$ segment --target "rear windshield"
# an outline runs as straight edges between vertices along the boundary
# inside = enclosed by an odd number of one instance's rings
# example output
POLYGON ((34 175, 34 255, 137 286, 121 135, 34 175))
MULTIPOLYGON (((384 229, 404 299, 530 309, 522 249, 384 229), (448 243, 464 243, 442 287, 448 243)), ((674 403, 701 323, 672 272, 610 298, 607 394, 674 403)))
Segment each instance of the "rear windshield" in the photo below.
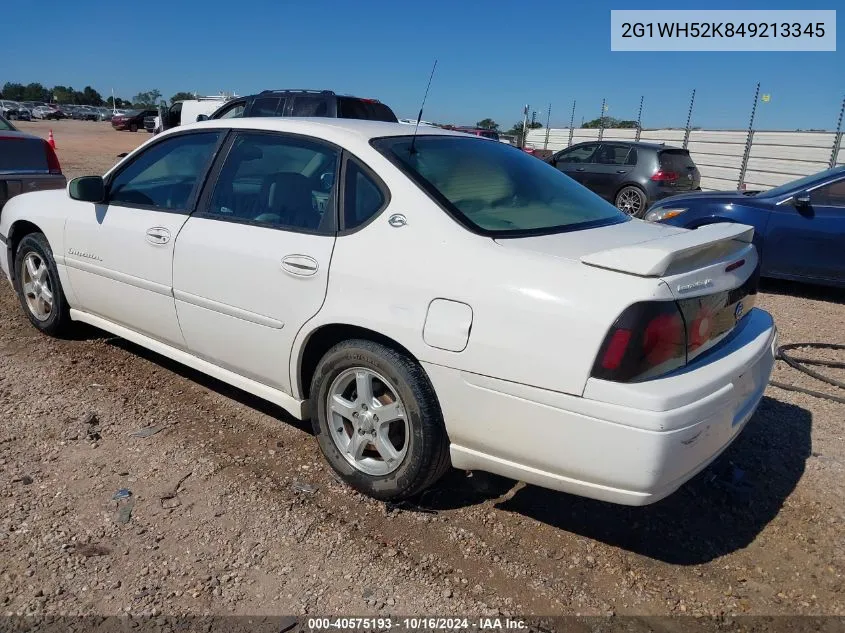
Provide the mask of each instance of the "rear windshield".
POLYGON ((338 118, 359 119, 389 122, 397 122, 398 120, 392 110, 385 104, 378 102, 349 97, 338 97, 338 118))
POLYGON ((39 139, 0 136, 0 173, 14 172, 18 173, 31 172, 48 172, 49 168, 43 141, 39 139))
POLYGON ((660 168, 666 171, 672 171, 682 173, 686 172, 688 169, 695 168, 695 165, 687 150, 678 149, 676 150, 664 150, 659 153, 660 168))
POLYGON ((417 136, 411 151, 412 136, 390 137, 372 140, 373 146, 401 169, 471 231, 495 237, 513 237, 554 233, 626 221, 627 217, 612 205, 548 164, 506 144, 459 136, 429 136, 417 136))

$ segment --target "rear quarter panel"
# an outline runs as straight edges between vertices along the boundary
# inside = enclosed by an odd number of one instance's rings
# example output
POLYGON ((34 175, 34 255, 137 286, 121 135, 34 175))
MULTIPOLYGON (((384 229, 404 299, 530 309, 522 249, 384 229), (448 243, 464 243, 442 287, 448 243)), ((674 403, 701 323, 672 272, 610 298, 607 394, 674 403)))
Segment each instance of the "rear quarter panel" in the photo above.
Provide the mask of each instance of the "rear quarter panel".
POLYGON ((381 175, 391 192, 391 203, 373 222, 354 234, 338 236, 333 255, 326 299, 321 311, 302 328, 295 341, 291 364, 291 379, 295 394, 302 394, 298 373, 300 353, 310 334, 325 324, 341 323, 367 328, 396 340, 421 361, 557 391, 581 395, 599 347, 613 321, 634 301, 672 298, 667 286, 657 279, 640 278, 591 267, 569 259, 505 248, 491 239, 473 234, 458 224, 375 150, 365 145, 353 151, 381 175), (436 298, 469 304, 473 312, 468 344, 462 351, 441 350, 425 343, 423 333, 429 307, 436 298), (395 229, 387 219, 398 212, 406 216, 407 224, 395 229))

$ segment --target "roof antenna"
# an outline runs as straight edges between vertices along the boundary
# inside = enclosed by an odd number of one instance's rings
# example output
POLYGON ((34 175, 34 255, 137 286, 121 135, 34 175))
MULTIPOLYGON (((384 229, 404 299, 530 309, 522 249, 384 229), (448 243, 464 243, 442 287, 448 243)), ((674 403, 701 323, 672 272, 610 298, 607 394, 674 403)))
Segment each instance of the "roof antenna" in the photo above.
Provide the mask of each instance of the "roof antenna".
POLYGON ((415 152, 415 141, 418 129, 422 116, 424 107, 430 87, 437 64, 437 60, 435 60, 428 82, 428 83, 417 119, 409 151, 409 155, 413 155, 415 152))

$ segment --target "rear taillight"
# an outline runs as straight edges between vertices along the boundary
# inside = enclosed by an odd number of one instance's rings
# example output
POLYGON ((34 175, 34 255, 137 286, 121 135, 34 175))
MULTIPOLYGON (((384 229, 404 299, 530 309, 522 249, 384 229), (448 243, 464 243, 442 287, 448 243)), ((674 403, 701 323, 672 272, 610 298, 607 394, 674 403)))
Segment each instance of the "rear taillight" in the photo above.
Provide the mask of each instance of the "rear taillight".
POLYGON ((660 169, 652 175, 651 180, 657 182, 673 182, 679 180, 679 174, 675 172, 660 169))
POLYGON ((598 378, 620 382, 629 382, 668 372, 684 365, 686 361, 686 330, 681 312, 674 301, 652 301, 638 303, 627 308, 614 324, 603 343, 593 368, 592 375, 598 378))
POLYGON ((54 150, 47 141, 43 142, 49 173, 54 174, 61 174, 61 167, 57 156, 54 150))

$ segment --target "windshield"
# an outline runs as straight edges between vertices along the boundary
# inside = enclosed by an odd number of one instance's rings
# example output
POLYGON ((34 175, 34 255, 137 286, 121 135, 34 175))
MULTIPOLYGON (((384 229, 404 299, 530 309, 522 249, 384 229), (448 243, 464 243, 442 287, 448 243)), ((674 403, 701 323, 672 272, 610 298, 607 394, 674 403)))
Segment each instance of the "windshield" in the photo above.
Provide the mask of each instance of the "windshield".
POLYGON ((0 117, 0 131, 15 131, 15 128, 9 123, 1 116, 0 117))
POLYGON ((779 186, 757 194, 758 197, 776 197, 796 192, 808 187, 817 181, 822 180, 828 176, 836 172, 841 171, 841 167, 830 169, 807 176, 784 184, 779 186))
POLYGON ((508 145, 475 138, 441 135, 435 136, 417 136, 411 153, 412 136, 390 137, 372 140, 373 146, 393 162, 433 197, 460 222, 475 232, 496 237, 512 237, 560 232, 626 221, 627 217, 612 205, 544 162, 508 145))

